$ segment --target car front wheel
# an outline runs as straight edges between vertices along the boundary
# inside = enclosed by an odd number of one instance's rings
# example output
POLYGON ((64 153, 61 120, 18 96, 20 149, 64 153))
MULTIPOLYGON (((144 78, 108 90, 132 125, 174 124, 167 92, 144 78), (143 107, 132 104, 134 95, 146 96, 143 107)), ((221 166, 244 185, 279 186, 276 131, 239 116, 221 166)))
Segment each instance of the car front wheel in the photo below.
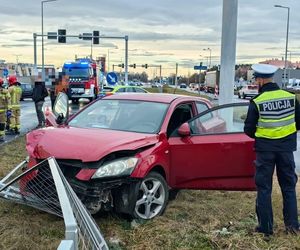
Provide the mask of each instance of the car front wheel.
POLYGON ((158 173, 154 172, 150 172, 143 180, 140 184, 138 193, 134 210, 134 217, 140 219, 151 219, 162 214, 164 211, 168 202, 169 192, 167 184, 164 178, 158 173))

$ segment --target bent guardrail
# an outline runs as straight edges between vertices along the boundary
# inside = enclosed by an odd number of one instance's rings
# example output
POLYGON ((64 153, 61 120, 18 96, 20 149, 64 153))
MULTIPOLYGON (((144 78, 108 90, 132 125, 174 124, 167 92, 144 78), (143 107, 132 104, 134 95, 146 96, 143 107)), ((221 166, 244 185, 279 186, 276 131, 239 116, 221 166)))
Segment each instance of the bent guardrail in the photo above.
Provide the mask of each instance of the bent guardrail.
POLYGON ((30 206, 64 218, 65 226, 65 239, 63 239, 58 247, 59 250, 95 249, 106 250, 108 247, 101 233, 99 228, 85 207, 75 193, 63 175, 55 159, 51 157, 43 161, 37 165, 25 171, 23 167, 27 164, 26 160, 22 162, 0 181, 0 197, 14 202, 30 206))

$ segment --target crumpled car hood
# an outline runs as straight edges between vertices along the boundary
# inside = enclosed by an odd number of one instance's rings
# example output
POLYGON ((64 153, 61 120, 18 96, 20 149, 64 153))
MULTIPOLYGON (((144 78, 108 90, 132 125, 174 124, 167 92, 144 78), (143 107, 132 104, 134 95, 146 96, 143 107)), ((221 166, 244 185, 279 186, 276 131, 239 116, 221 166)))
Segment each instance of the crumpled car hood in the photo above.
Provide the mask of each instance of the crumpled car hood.
POLYGON ((123 150, 135 150, 142 147, 156 144, 158 141, 158 134, 146 134, 130 132, 101 129, 90 129, 69 127, 59 128, 51 128, 35 130, 27 134, 27 139, 26 148, 30 156, 39 159, 44 159, 53 156, 58 159, 72 159, 81 160, 84 162, 98 161, 103 157, 112 152, 123 150))

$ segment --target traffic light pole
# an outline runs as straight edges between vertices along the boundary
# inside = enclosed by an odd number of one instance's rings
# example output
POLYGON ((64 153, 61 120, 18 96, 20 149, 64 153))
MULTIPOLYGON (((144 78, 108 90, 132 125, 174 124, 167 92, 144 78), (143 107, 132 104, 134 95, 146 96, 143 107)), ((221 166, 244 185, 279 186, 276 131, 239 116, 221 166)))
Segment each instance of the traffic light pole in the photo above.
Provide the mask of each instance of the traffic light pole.
MULTIPOLYGON (((125 80, 126 85, 128 82, 128 36, 121 37, 115 36, 105 36, 101 35, 99 36, 91 36, 92 40, 93 38, 106 39, 124 39, 125 41, 125 80)), ((36 43, 37 37, 42 37, 43 40, 43 37, 47 37, 49 35, 33 33, 34 47, 34 64, 37 69, 37 47, 36 43)), ((81 33, 80 35, 63 35, 63 37, 78 38, 82 38, 82 37, 81 33)))

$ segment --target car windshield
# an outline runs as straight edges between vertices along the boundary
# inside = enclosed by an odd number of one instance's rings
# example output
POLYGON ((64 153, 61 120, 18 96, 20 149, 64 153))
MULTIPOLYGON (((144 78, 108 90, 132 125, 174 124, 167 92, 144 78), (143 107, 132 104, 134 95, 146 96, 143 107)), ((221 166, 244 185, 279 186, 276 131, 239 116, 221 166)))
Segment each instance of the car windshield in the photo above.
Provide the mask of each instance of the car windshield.
POLYGON ((102 99, 88 107, 72 119, 69 123, 70 126, 84 128, 99 128, 133 132, 144 133, 158 133, 164 117, 168 108, 169 104, 155 102, 131 100, 108 100, 102 99))
POLYGON ((32 88, 33 87, 29 84, 21 84, 21 88, 24 90, 31 90, 32 88))
POLYGON ((66 76, 67 75, 71 77, 89 77, 91 74, 91 72, 89 68, 66 68, 62 70, 64 71, 62 72, 64 72, 66 76))

